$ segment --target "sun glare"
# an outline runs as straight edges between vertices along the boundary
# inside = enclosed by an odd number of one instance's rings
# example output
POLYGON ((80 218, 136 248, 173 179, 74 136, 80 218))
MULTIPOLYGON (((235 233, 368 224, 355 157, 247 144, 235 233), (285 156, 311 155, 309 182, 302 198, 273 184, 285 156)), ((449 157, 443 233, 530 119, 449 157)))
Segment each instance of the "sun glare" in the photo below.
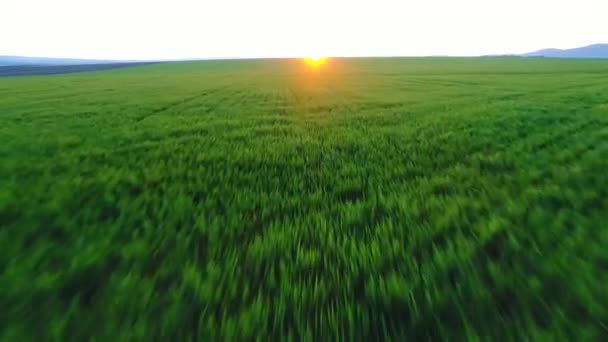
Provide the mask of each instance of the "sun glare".
POLYGON ((309 65, 316 66, 323 64, 327 59, 327 57, 317 56, 312 56, 304 58, 309 65))

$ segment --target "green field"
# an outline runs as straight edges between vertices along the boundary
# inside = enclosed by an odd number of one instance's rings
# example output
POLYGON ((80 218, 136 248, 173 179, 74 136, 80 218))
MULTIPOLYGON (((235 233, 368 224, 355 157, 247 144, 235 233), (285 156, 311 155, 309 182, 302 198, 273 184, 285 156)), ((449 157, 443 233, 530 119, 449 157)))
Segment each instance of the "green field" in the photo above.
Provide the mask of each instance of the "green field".
POLYGON ((211 61, 170 63, 110 71, 40 77, 0 78, 0 340, 146 340, 358 340, 371 341, 391 337, 397 340, 601 340, 608 336, 608 61, 499 58, 335 59, 315 70, 298 60, 211 61))

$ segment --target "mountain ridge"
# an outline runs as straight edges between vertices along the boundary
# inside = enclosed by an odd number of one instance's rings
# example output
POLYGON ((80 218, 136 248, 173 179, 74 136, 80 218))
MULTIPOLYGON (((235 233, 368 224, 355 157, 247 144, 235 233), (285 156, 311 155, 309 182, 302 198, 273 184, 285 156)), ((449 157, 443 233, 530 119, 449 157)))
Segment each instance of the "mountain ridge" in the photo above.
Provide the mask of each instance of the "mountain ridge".
POLYGON ((559 58, 608 58, 608 44, 595 44, 587 46, 569 49, 559 49, 551 48, 543 49, 519 55, 525 57, 536 57, 559 58))
POLYGON ((141 62, 134 60, 112 60, 90 59, 66 58, 40 57, 14 56, 12 55, 0 55, 0 66, 48 66, 71 65, 103 64, 127 63, 136 62, 141 62))

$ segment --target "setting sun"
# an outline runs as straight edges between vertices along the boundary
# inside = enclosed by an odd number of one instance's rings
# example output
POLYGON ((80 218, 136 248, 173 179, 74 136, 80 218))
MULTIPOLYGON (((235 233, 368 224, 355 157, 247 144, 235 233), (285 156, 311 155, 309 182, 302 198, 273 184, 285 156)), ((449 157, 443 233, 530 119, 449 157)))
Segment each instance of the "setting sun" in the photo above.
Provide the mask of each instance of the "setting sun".
POLYGON ((309 56, 311 57, 306 57, 305 60, 308 64, 313 66, 317 66, 324 63, 327 59, 327 57, 317 56, 309 56))

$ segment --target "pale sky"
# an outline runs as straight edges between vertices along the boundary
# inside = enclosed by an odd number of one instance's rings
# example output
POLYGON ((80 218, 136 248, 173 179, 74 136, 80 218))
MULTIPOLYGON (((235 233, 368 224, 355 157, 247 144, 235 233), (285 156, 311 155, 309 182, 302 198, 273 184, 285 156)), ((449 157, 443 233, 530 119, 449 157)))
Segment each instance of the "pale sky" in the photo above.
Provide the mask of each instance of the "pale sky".
POLYGON ((301 1, 279 0, 54 0, 2 0, 0 7, 0 55, 38 56, 107 59, 164 59, 242 57, 288 57, 318 55, 327 56, 373 56, 472 55, 504 53, 522 53, 549 47, 570 48, 597 43, 608 43, 608 0, 354 0, 317 0, 301 1))

